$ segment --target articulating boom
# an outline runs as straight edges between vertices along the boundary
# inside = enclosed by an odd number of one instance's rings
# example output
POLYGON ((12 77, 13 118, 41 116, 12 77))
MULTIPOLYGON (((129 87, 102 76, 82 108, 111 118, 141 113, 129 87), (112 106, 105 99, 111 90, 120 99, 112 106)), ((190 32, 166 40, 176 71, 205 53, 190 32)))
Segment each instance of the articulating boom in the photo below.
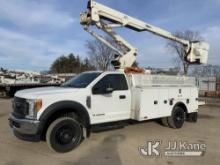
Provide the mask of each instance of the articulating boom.
POLYGON ((138 32, 147 31, 167 39, 178 42, 184 46, 187 55, 185 58, 186 61, 191 64, 206 64, 208 59, 209 44, 205 42, 200 42, 196 41, 192 42, 176 37, 169 32, 134 18, 115 10, 96 2, 92 0, 89 0, 87 7, 88 11, 80 14, 80 22, 84 27, 84 29, 97 39, 99 40, 117 52, 118 54, 112 62, 112 63, 116 69, 123 69, 127 67, 131 67, 134 62, 135 62, 137 53, 137 49, 130 44, 124 39, 113 31, 113 28, 125 27, 134 30, 138 32), (96 33, 89 28, 94 25, 95 25, 99 29, 103 31, 109 35, 115 42, 119 46, 115 47, 102 36, 96 33))

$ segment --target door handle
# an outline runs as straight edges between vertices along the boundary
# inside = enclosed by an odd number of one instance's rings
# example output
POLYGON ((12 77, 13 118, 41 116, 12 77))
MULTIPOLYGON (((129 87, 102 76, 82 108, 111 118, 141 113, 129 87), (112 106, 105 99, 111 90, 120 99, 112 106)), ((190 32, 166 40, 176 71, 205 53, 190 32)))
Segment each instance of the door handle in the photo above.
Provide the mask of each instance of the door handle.
POLYGON ((120 95, 119 98, 121 99, 125 99, 127 97, 124 95, 120 95))

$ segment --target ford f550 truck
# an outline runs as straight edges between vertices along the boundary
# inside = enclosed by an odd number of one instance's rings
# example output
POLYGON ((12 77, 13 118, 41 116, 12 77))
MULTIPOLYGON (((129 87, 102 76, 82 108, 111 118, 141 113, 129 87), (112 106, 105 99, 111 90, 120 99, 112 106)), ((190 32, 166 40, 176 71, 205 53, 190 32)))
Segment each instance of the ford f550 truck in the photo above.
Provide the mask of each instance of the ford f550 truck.
POLYGON ((67 152, 79 145, 83 138, 88 137, 93 126, 108 123, 131 120, 140 121, 161 118, 163 124, 172 128, 181 128, 185 120, 196 122, 198 109, 198 90, 196 84, 195 78, 182 76, 166 76, 146 74, 143 69, 131 68, 136 59, 137 53, 137 49, 112 30, 115 28, 125 27, 138 32, 147 31, 158 36, 174 41, 181 45, 181 50, 185 55, 184 60, 189 64, 206 64, 208 56, 209 44, 205 42, 194 41, 190 41, 179 38, 164 30, 146 23, 91 0, 88 0, 87 12, 81 13, 80 18, 80 22, 84 29, 97 39, 105 44, 116 52, 115 58, 112 63, 116 71, 98 72, 100 71, 86 72, 81 74, 67 82, 60 87, 40 88, 25 90, 17 92, 13 100, 13 111, 10 116, 10 124, 13 129, 16 136, 23 139, 46 140, 50 148, 58 152, 67 152), (110 43, 102 36, 91 30, 90 26, 95 26, 104 32, 112 38, 115 44, 110 43))
POLYGON ((173 128, 181 128, 186 118, 189 121, 196 121, 198 109, 198 92, 194 78, 186 77, 166 76, 142 74, 125 74, 117 71, 109 72, 101 72, 96 71, 92 72, 85 72, 70 80, 59 87, 52 87, 29 89, 17 92, 13 100, 13 111, 10 116, 10 124, 13 129, 16 136, 26 140, 38 140, 46 139, 49 147, 58 152, 66 152, 71 150, 79 144, 83 138, 89 135, 90 130, 93 125, 126 120, 133 120, 140 121, 159 118, 162 118, 163 124, 173 128))

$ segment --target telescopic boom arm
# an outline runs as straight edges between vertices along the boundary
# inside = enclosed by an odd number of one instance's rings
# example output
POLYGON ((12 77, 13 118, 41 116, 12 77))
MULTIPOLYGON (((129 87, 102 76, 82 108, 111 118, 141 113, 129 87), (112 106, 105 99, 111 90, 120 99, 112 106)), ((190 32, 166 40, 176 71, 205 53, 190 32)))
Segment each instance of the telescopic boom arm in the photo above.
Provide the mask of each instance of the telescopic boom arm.
POLYGON ((197 41, 192 42, 179 38, 164 30, 155 26, 149 24, 120 12, 103 5, 92 0, 89 0, 87 7, 88 11, 80 14, 80 22, 84 27, 84 29, 97 39, 104 43, 118 53, 118 54, 112 62, 112 63, 116 69, 123 69, 127 67, 131 67, 134 62, 135 62, 137 53, 137 49, 130 44, 124 39, 113 31, 113 28, 125 27, 138 32, 147 31, 152 33, 156 35, 182 44, 185 48, 186 54, 185 61, 191 64, 206 64, 208 59, 209 44, 205 42, 201 42, 197 41), (109 35, 116 42, 118 46, 116 47, 109 42, 102 36, 91 30, 90 26, 92 26, 95 25, 99 29, 103 31, 109 35))

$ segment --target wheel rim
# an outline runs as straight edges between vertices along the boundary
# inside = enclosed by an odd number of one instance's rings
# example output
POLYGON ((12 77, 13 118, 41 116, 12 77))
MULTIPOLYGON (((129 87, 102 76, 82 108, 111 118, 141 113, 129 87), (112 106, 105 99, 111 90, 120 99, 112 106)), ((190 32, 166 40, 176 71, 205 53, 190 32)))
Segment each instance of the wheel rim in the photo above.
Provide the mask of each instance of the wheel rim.
POLYGON ((181 112, 183 111, 180 111, 176 112, 175 118, 175 122, 179 125, 182 125, 184 120, 184 113, 181 112))
POLYGON ((74 143, 76 140, 77 135, 75 133, 75 128, 68 125, 64 125, 60 127, 59 127, 56 132, 55 137, 57 143, 61 145, 67 145, 71 143, 74 143))

